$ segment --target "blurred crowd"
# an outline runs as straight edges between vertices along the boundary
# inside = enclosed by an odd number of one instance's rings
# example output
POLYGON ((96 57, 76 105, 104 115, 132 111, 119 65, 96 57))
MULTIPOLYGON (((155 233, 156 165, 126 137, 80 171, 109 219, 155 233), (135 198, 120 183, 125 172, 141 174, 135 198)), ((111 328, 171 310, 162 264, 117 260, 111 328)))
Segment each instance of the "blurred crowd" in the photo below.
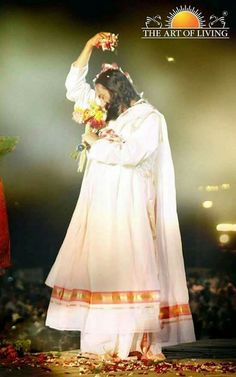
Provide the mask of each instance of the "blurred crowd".
POLYGON ((215 274, 211 274, 207 277, 203 278, 198 274, 188 277, 188 287, 190 299, 190 304, 193 317, 196 335, 198 339, 207 338, 236 338, 236 329, 234 325, 236 318, 236 286, 235 281, 232 276, 219 275, 215 274))
POLYGON ((28 282, 18 278, 14 279, 10 274, 0 275, 0 343, 6 339, 10 341, 29 339, 31 340, 31 350, 34 352, 45 351, 61 351, 75 349, 79 349, 80 339, 80 333, 75 331, 59 331, 45 326, 46 313, 50 298, 51 292, 51 288, 47 287, 44 283, 32 282, 28 282))
MULTIPOLYGON (((9 340, 20 339, 31 339, 31 349, 34 351, 60 351, 72 349, 79 349, 79 343, 80 333, 73 331, 61 331, 45 327, 45 321, 46 313, 51 293, 51 288, 47 287, 44 283, 32 282, 28 282, 18 278, 14 278, 9 271, 0 276, 0 341, 6 338, 9 340)), ((214 274, 202 278, 200 274, 195 273, 187 277, 190 300, 190 304, 192 312, 196 335, 197 339, 210 338, 236 338, 236 328, 234 325, 236 318, 236 286, 233 277, 214 274)))

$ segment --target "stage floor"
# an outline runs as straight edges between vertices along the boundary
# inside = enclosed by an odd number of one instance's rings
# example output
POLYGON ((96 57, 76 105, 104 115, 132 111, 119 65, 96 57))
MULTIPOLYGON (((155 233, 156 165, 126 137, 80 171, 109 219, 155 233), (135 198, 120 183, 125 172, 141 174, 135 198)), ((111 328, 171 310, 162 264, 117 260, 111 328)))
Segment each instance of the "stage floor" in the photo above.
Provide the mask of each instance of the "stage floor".
POLYGON ((174 346, 166 348, 163 348, 163 352, 167 358, 172 358, 179 358, 177 359, 186 358, 202 358, 219 359, 236 358, 236 339, 203 339, 197 341, 193 343, 187 343, 174 346))
POLYGON ((203 376, 232 376, 236 371, 236 339, 230 340, 208 340, 200 340, 194 343, 183 344, 162 349, 167 359, 162 362, 146 363, 136 358, 119 362, 107 361, 101 362, 77 357, 79 350, 66 351, 62 352, 50 352, 31 354, 27 357, 23 357, 18 363, 4 363, 4 359, 0 359, 0 377, 27 377, 29 376, 38 377, 48 376, 57 377, 69 375, 70 377, 87 376, 103 377, 122 376, 126 376, 139 377, 143 374, 153 377, 164 373, 166 377, 175 376, 184 376, 188 377, 203 376))

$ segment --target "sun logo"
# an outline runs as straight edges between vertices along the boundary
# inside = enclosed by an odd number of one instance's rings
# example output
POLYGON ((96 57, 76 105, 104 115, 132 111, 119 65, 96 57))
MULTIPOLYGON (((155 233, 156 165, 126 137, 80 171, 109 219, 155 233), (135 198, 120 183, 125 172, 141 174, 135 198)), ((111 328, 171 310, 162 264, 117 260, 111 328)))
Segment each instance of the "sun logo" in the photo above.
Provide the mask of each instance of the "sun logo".
POLYGON ((203 28, 205 25, 205 21, 203 16, 201 14, 203 13, 196 10, 195 11, 195 7, 191 8, 191 6, 186 7, 188 6, 185 5, 183 9, 182 4, 180 7, 176 7, 175 9, 170 12, 169 16, 167 16, 166 25, 167 28, 190 29, 199 28, 203 28))

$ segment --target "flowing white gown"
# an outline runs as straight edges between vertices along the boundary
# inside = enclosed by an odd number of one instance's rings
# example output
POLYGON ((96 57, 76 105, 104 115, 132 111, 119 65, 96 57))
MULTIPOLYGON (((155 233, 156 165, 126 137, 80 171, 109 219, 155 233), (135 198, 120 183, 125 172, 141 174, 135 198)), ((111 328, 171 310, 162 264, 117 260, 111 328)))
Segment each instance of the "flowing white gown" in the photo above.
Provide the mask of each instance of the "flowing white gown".
MULTIPOLYGON (((125 111, 114 121, 110 121, 107 127, 112 129, 126 141, 122 143, 101 139, 95 142, 87 153, 87 161, 79 197, 63 243, 45 282, 49 286, 53 288, 46 319, 46 325, 56 329, 81 331, 81 351, 97 353, 117 352, 120 357, 126 358, 130 351, 142 351, 141 342, 145 333, 148 337, 150 350, 154 353, 159 353, 164 345, 195 341, 192 317, 188 302, 188 296, 175 201, 174 174, 170 150, 161 151, 168 141, 165 119, 161 113, 145 100, 141 99, 125 111), (165 182, 167 172, 171 182, 165 182), (161 175, 160 166, 162 166, 165 173, 161 175), (169 162, 164 170, 166 157, 169 162), (159 160, 159 170, 156 168, 159 160)), ((77 105, 86 107, 89 99, 95 99, 95 92, 86 81, 88 64, 82 68, 76 67, 72 64, 66 79, 66 97, 77 105)))

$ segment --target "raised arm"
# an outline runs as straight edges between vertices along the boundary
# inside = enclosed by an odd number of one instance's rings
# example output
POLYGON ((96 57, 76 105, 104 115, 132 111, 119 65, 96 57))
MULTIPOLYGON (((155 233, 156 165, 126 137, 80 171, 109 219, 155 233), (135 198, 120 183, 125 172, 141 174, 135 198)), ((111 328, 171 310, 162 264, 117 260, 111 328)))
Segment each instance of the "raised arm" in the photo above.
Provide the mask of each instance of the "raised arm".
POLYGON ((92 51, 98 41, 105 35, 111 33, 104 32, 100 32, 102 33, 98 33, 87 41, 82 51, 76 61, 71 64, 70 70, 66 78, 65 84, 66 90, 66 98, 73 102, 77 105, 83 107, 88 107, 88 101, 95 98, 95 90, 91 88, 90 84, 86 80, 86 74, 87 76, 89 62, 92 51))

